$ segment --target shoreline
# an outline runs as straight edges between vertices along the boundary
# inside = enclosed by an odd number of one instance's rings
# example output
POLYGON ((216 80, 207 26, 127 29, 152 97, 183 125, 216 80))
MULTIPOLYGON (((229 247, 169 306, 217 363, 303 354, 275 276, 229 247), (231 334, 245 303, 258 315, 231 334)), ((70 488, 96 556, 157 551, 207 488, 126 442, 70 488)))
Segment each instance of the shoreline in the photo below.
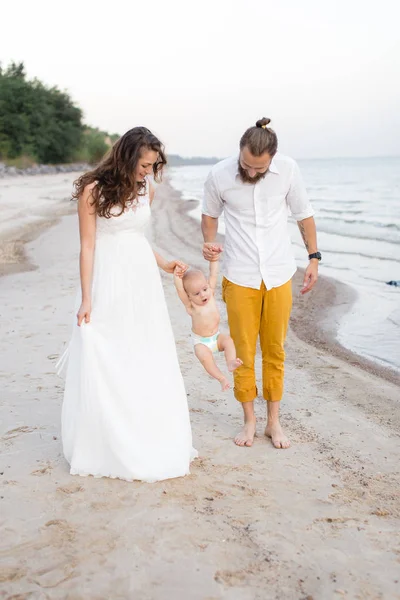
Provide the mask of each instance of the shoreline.
POLYGON ((94 167, 92 167, 84 163, 70 163, 54 165, 37 164, 33 166, 24 168, 19 168, 14 166, 10 166, 0 161, 0 179, 25 177, 32 176, 48 175, 63 174, 67 174, 80 172, 84 172, 94 167))
MULTIPOLYGON (((341 318, 351 309, 358 296, 357 291, 348 285, 337 280, 326 276, 320 276, 315 289, 311 292, 312 296, 307 304, 308 310, 303 309, 308 298, 299 297, 292 312, 291 321, 291 327, 297 337, 307 343, 318 347, 353 366, 394 384, 400 386, 400 371, 371 360, 343 346, 336 338, 341 318), (320 302, 320 296, 329 298, 330 304, 320 302), (319 289, 324 285, 324 293, 319 289)), ((301 285, 304 269, 298 269, 296 277, 301 285)))
POLYGON ((43 220, 39 222, 26 224, 14 230, 13 234, 9 236, 0 236, 0 277, 13 274, 26 272, 37 269, 37 265, 33 264, 26 250, 26 246, 36 240, 49 229, 60 223, 63 217, 74 214, 77 210, 67 209, 61 209, 57 215, 52 215, 50 210, 47 217, 43 215, 43 220))
POLYGON ((76 177, 76 172, 42 175, 42 181, 38 175, 26 175, 16 180, 23 184, 19 187, 15 185, 16 177, 0 178, 0 206, 5 216, 0 228, 0 277, 33 270, 37 268, 32 263, 27 253, 26 247, 38 238, 50 228, 58 224, 63 217, 76 212, 76 205, 70 201, 69 196, 64 191, 76 177), (47 186, 53 188, 44 197, 40 184, 41 180, 43 184, 43 190, 47 191, 47 186), (30 190, 29 184, 33 179, 35 183, 30 190), (8 195, 13 196, 11 201, 6 199, 8 195))

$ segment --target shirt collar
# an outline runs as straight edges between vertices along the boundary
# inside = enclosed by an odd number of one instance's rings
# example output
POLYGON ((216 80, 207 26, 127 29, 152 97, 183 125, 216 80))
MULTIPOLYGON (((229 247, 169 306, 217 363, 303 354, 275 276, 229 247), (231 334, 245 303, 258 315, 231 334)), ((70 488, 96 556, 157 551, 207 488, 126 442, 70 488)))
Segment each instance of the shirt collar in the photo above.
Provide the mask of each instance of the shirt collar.
POLYGON ((269 167, 269 172, 271 172, 275 174, 279 174, 279 170, 278 169, 275 161, 275 157, 274 157, 271 162, 270 166, 269 167))

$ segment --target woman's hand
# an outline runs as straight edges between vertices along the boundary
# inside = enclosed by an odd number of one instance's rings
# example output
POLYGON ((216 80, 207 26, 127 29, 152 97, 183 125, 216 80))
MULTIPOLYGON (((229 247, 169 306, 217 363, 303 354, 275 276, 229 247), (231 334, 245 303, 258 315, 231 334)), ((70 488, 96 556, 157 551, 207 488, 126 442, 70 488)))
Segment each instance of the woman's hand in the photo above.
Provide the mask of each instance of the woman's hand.
POLYGON ((162 267, 163 270, 167 273, 174 273, 179 277, 181 278, 188 269, 189 268, 186 264, 182 262, 177 260, 173 260, 173 261, 166 262, 162 267))
POLYGON ((188 269, 190 267, 187 267, 184 271, 180 266, 176 266, 173 272, 174 276, 174 278, 181 280, 182 280, 184 274, 188 269))
POLYGON ((92 307, 91 309, 91 302, 89 301, 82 301, 82 303, 77 314, 77 323, 79 328, 84 320, 86 324, 90 322, 90 320, 92 307))

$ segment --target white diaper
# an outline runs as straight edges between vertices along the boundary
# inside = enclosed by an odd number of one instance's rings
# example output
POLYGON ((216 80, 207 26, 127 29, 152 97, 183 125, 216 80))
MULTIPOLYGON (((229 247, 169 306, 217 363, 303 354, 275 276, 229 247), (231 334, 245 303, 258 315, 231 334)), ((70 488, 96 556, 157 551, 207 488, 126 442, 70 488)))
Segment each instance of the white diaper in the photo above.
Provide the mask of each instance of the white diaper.
POLYGON ((192 332, 191 335, 192 342, 194 347, 199 344, 202 344, 209 348, 213 354, 219 353, 218 342, 218 337, 220 334, 219 330, 217 333, 212 336, 208 337, 203 337, 196 334, 192 332))

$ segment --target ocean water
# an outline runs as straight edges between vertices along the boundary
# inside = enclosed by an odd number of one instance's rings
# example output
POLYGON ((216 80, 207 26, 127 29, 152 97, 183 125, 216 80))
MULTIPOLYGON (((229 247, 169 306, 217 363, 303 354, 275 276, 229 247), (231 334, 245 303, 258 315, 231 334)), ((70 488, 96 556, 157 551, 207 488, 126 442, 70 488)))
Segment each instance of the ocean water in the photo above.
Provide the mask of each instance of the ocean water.
MULTIPOLYGON (((323 255, 323 260, 320 265, 320 273, 350 285, 358 291, 358 299, 339 324, 337 338, 342 345, 365 357, 400 371, 400 287, 386 285, 390 281, 400 281, 400 157, 385 158, 310 160, 298 161, 316 214, 319 248, 323 255)), ((186 166, 168 169, 171 184, 183 194, 183 198, 201 200, 204 182, 211 166, 186 166)), ((296 223, 290 219, 289 226, 293 247, 298 266, 307 266, 306 252, 296 223)), ((193 217, 201 218, 201 206, 193 210, 193 217)), ((224 231, 223 219, 220 225, 220 231, 224 231)))

